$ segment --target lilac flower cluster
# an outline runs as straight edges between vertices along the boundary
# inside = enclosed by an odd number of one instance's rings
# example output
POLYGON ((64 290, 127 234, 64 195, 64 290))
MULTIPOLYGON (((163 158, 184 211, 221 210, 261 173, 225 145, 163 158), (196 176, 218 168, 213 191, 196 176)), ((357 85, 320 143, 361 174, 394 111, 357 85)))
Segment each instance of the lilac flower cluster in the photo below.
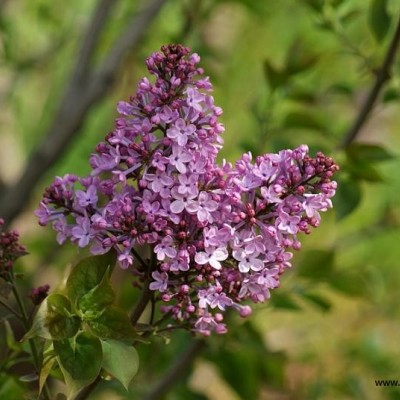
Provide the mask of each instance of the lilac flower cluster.
POLYGON ((6 231, 1 231, 4 224, 4 220, 0 217, 0 277, 6 281, 10 281, 11 279, 10 273, 12 269, 14 262, 20 257, 26 254, 26 250, 24 246, 19 243, 19 234, 16 230, 6 231))
POLYGON ((37 214, 42 225, 52 222, 60 244, 68 238, 80 247, 91 246, 91 253, 100 254, 115 248, 121 268, 131 269, 135 276, 158 294, 162 311, 168 313, 181 325, 205 335, 226 332, 222 312, 229 308, 235 309, 244 317, 251 313, 251 307, 242 304, 247 298, 256 303, 269 299, 271 289, 278 287, 280 275, 291 265, 292 249, 299 250, 298 232, 308 233, 320 223, 320 212, 332 208, 331 197, 335 195, 336 183, 330 178, 339 169, 332 159, 320 153, 314 158, 309 157, 307 146, 258 157, 253 162, 251 154, 244 154, 234 166, 227 162, 215 163, 222 144, 221 134, 225 127, 217 120, 223 111, 214 104, 211 84, 197 65, 200 57, 179 45, 169 45, 147 59, 148 71, 156 77, 153 84, 146 77, 140 81, 136 95, 127 102, 120 102, 114 130, 97 147, 90 160, 92 171, 90 176, 82 178, 72 175, 57 177, 51 186, 47 188, 37 214), (140 255, 140 246, 149 245, 154 255, 152 262, 146 262, 140 255))

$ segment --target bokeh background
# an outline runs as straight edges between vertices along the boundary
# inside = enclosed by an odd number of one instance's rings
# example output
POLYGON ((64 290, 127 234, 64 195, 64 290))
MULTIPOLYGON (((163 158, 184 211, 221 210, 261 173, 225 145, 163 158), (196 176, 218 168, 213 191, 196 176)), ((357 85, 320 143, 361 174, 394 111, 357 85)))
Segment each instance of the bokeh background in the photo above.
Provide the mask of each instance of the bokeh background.
MULTIPOLYGON (((30 253, 17 266, 25 275, 24 285, 56 284, 73 261, 86 254, 69 245, 57 246, 52 229, 39 227, 33 213, 44 187, 57 175, 68 173, 83 175, 89 172, 88 156, 113 126, 117 101, 126 99, 135 92, 137 80, 146 74, 144 59, 166 43, 182 43, 201 55, 203 67, 213 83, 215 102, 224 109, 225 145, 220 157, 232 161, 248 150, 257 155, 307 143, 313 153, 320 150, 334 157, 341 166, 335 209, 324 215, 322 225, 308 237, 303 237, 303 249, 295 256, 293 269, 287 272, 268 304, 259 306, 248 321, 231 318, 229 335, 211 338, 179 381, 162 397, 145 397, 193 339, 185 332, 154 339, 150 345, 140 347, 141 369, 128 394, 117 382, 103 382, 90 399, 263 400, 400 399, 398 387, 376 387, 376 379, 400 379, 400 61, 394 61, 374 108, 349 144, 343 141, 356 120, 382 66, 398 22, 400 3, 395 0, 176 0, 70 0, 66 3, 47 0, 0 0, 0 213, 19 231, 30 253)), ((4 370, 0 365, 0 398, 13 400, 24 397, 25 389, 16 372, 4 370)), ((123 273, 115 278, 121 304, 129 308, 137 296, 123 273)))

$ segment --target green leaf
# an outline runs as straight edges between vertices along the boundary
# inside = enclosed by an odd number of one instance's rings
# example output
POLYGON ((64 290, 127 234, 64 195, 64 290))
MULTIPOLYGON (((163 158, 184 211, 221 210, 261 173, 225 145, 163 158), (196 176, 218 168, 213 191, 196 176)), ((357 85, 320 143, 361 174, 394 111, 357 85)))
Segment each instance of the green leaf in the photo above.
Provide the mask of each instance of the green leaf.
POLYGON ((119 380, 127 390, 130 383, 134 376, 137 374, 139 366, 139 357, 136 349, 132 346, 116 340, 106 340, 101 342, 103 354, 103 361, 102 368, 119 380))
POLYGON ((113 250, 103 255, 88 257, 78 263, 69 275, 66 286, 70 300, 75 306, 78 302, 78 300, 102 282, 104 275, 108 272, 110 275, 111 273, 116 261, 116 254, 113 250))
POLYGON ((286 64, 285 70, 288 75, 292 75, 300 73, 305 71, 311 68, 316 62, 318 58, 314 54, 310 53, 310 49, 297 39, 290 47, 286 55, 286 64))
POLYGON ((8 320, 4 320, 2 321, 3 323, 5 328, 5 332, 6 344, 9 349, 15 351, 19 352, 22 348, 22 344, 16 341, 14 334, 14 332, 8 320))
POLYGON ((39 394, 40 394, 47 379, 56 361, 56 358, 54 354, 51 355, 43 360, 42 365, 39 376, 39 394))
POLYGON ((96 318, 103 312, 106 307, 112 304, 115 298, 115 294, 109 280, 109 274, 105 273, 101 282, 78 300, 77 308, 83 313, 83 319, 85 320, 89 319, 96 318))
POLYGON ((385 92, 383 96, 383 102, 386 103, 387 103, 400 100, 400 92, 398 89, 394 88, 388 88, 385 92))
POLYGON ((395 158, 395 156, 382 146, 374 144, 358 143, 353 143, 347 147, 346 150, 347 157, 357 162, 362 162, 366 160, 374 162, 378 162, 391 160, 395 158))
POLYGON ((304 129, 312 129, 320 131, 324 131, 325 127, 318 117, 314 113, 309 111, 304 110, 302 111, 293 111, 288 113, 283 120, 282 125, 287 128, 304 129))
POLYGON ((223 378, 239 395, 240 399, 256 399, 260 398, 260 389, 264 387, 283 388, 285 379, 285 360, 282 353, 270 351, 266 346, 262 336, 248 321, 237 329, 232 329, 231 333, 224 341, 223 345, 218 347, 207 355, 219 369, 223 378), (246 378, 243 378, 245 372, 246 378))
POLYGON ((278 308, 290 310, 297 311, 301 310, 301 307, 291 298, 289 294, 280 292, 278 291, 274 291, 271 295, 269 302, 270 305, 275 308, 278 308))
POLYGON ((108 306, 98 318, 85 321, 93 334, 103 339, 110 339, 130 341, 141 337, 134 331, 129 318, 126 312, 122 309, 116 306, 108 306))
POLYGON ((318 307, 323 311, 328 311, 331 309, 332 305, 330 301, 325 297, 315 293, 307 292, 302 292, 302 297, 318 307))
POLYGON ((312 105, 316 103, 317 99, 317 93, 314 91, 309 90, 304 88, 296 87, 293 86, 288 89, 286 94, 289 99, 306 105, 312 105))
POLYGON ((74 336, 80 327, 81 322, 79 316, 71 314, 71 304, 68 298, 63 295, 55 293, 48 296, 41 304, 34 319, 31 329, 26 334, 23 339, 27 339, 39 336, 48 339, 56 340, 65 339, 74 336))
POLYGON ((321 250, 311 250, 303 252, 297 270, 300 276, 305 277, 309 279, 320 281, 326 279, 330 277, 333 271, 335 254, 333 250, 321 250))
POLYGON ((344 218, 350 214, 357 208, 361 201, 362 196, 362 192, 361 187, 359 181, 353 178, 341 179, 343 178, 338 178, 338 189, 335 196, 334 203, 334 210, 339 221, 344 218))
POLYGON ((21 384, 14 376, 1 372, 0 375, 0 399, 23 399, 26 394, 26 386, 21 384))
POLYGON ((352 296, 363 296, 370 297, 368 291, 367 283, 364 278, 360 275, 359 271, 337 271, 331 278, 328 282, 330 286, 339 291, 347 295, 352 296))
POLYGON ((315 11, 319 13, 322 12, 324 5, 324 0, 305 0, 306 3, 315 11))
POLYGON ((368 12, 368 22, 375 39, 379 43, 384 39, 387 34, 391 24, 391 17, 387 10, 388 0, 371 0, 368 12))
POLYGON ((100 372, 103 358, 102 352, 102 348, 100 340, 87 332, 82 332, 74 338, 57 341, 54 341, 54 348, 58 362, 62 371, 66 382, 69 400, 74 398, 77 393, 84 387, 94 381, 100 372))
POLYGON ((273 90, 284 85, 287 81, 289 77, 286 73, 286 71, 283 71, 279 70, 272 65, 268 60, 264 60, 264 74, 268 83, 269 87, 273 90))
POLYGON ((357 179, 364 180, 370 182, 382 182, 385 180, 381 174, 376 168, 373 164, 373 161, 366 159, 356 159, 348 158, 346 163, 343 165, 344 169, 348 171, 350 175, 357 179))

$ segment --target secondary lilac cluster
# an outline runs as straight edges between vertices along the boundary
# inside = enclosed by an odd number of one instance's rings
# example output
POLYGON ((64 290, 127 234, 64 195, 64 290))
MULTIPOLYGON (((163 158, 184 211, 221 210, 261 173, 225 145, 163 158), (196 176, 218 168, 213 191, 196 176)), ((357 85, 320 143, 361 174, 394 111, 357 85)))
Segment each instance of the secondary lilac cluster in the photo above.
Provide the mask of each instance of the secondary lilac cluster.
POLYGON ((48 295, 49 289, 50 291, 50 287, 49 283, 44 285, 33 288, 29 291, 28 296, 33 304, 35 305, 39 305, 48 295))
POLYGON ((42 225, 52 222, 60 244, 68 238, 80 247, 90 246, 92 254, 100 254, 115 248, 121 267, 132 271, 137 280, 148 284, 162 304, 161 309, 183 326, 204 335, 227 332, 222 312, 229 308, 235 309, 245 318, 252 310, 244 301, 262 302, 269 298, 270 290, 279 286, 280 275, 291 265, 292 249, 300 249, 297 233, 306 232, 320 223, 320 212, 332 207, 331 198, 335 194, 336 184, 330 177, 339 169, 332 159, 319 154, 314 158, 309 157, 307 146, 258 157, 253 162, 251 154, 245 154, 233 165, 225 161, 217 165, 216 158, 222 144, 221 134, 225 127, 217 120, 223 111, 214 104, 211 84, 198 66, 199 56, 179 45, 168 45, 147 59, 148 71, 156 77, 153 83, 146 78, 140 81, 136 95, 127 102, 120 102, 115 127, 97 147, 90 159, 92 174, 83 178, 72 175, 57 177, 51 186, 47 188, 37 214, 42 225), (139 255, 144 245, 152 247, 153 261, 148 261, 139 255))
POLYGON ((7 281, 11 280, 10 274, 12 267, 15 261, 20 257, 26 254, 26 250, 24 246, 19 243, 19 234, 16 230, 6 231, 1 231, 1 229, 4 224, 4 220, 0 217, 0 277, 7 281))

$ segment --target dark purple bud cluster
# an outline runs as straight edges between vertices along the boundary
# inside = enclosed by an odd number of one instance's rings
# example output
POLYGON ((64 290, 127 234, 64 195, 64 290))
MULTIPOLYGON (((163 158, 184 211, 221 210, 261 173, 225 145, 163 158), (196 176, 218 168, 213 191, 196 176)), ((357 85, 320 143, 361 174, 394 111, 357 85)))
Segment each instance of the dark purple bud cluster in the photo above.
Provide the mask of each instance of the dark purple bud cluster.
MULTIPOLYGON (((24 246, 19 243, 19 233, 14 230, 10 231, 0 232, 0 277, 7 281, 9 280, 9 274, 15 261, 20 257, 26 254, 26 250, 24 246)), ((0 231, 4 224, 4 220, 0 218, 0 231)))
POLYGON ((48 295, 49 289, 50 291, 50 286, 47 284, 31 289, 28 295, 34 305, 39 305, 48 295))

